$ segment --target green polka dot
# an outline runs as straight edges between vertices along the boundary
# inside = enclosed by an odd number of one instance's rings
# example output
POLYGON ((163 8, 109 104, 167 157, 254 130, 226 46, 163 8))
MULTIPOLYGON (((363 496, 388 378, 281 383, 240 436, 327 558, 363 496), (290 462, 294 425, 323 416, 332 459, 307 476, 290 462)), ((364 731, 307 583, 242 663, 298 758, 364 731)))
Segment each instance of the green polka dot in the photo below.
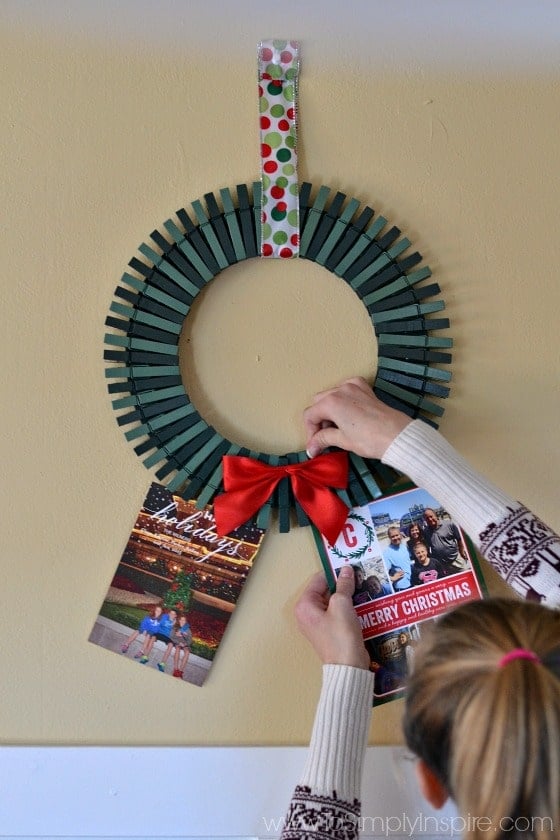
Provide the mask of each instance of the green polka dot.
POLYGON ((274 233, 272 238, 274 243, 278 245, 281 245, 286 243, 288 239, 288 234, 284 231, 278 231, 274 233))
POLYGON ((291 160, 292 154, 289 149, 285 148, 280 148, 276 153, 276 157, 278 161, 282 162, 286 162, 291 160))
POLYGON ((272 234, 272 229, 270 224, 265 222, 262 226, 262 238, 265 239, 270 239, 270 238, 272 234))
POLYGON ((282 142, 282 135, 278 132, 268 132, 264 137, 264 142, 272 148, 278 148, 282 142))
POLYGON ((296 144, 296 140, 295 136, 288 135, 285 139, 285 144, 288 148, 293 149, 295 148, 296 144))
POLYGON ((269 107, 268 99, 267 98, 263 96, 264 97, 260 97, 259 104, 259 109, 260 113, 266 113, 269 107))
POLYGON ((283 86, 273 83, 275 82, 270 82, 267 86, 267 91, 269 95, 274 96, 278 96, 282 94, 284 90, 283 86))
POLYGON ((281 66, 271 63, 266 66, 266 72, 274 79, 279 79, 282 75, 282 70, 281 66))
POLYGON ((295 184, 291 184, 289 188, 289 192, 293 195, 298 195, 299 193, 298 185, 296 182, 295 184))
POLYGON ((294 174, 296 170, 295 166, 291 163, 287 163, 282 167, 282 171, 285 175, 289 176, 294 174))
POLYGON ((270 113, 272 117, 278 118, 282 117, 285 113, 285 109, 283 105, 279 104, 274 104, 270 109, 270 113))
POLYGON ((284 97, 286 101, 290 102, 294 101, 295 95, 295 90, 293 84, 288 84, 283 87, 282 92, 284 97))
POLYGON ((294 209, 288 212, 287 217, 288 222, 293 228, 298 227, 298 210, 294 209))
POLYGON ((276 186, 280 187, 281 188, 285 188, 287 187, 289 182, 287 178, 281 176, 276 179, 276 186))
POLYGON ((270 187, 271 183, 271 179, 270 178, 267 174, 263 174, 262 177, 262 186, 264 190, 266 190, 270 187))
POLYGON ((273 41, 273 45, 275 49, 282 50, 286 48, 287 44, 287 40, 275 39, 273 41))
POLYGON ((295 67, 291 67, 286 70, 286 71, 285 75, 287 80, 294 80, 297 76, 297 68, 295 67))

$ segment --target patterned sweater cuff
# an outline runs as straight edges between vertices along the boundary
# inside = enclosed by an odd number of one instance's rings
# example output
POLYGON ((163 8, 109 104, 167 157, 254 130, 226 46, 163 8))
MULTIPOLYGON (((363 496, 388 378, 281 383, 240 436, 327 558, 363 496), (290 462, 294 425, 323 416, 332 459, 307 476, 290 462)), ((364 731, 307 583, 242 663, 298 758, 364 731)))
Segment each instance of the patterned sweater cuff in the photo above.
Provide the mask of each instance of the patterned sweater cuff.
POLYGON ((467 532, 482 554, 509 585, 524 598, 540 601, 552 607, 560 607, 560 537, 522 505, 498 489, 473 469, 447 442, 439 433, 421 421, 413 421, 401 432, 384 453, 382 461, 408 475, 414 483, 426 490, 441 503, 455 521, 467 532))
POLYGON ((445 439, 442 435, 422 421, 416 420, 406 426, 390 445, 382 457, 383 462, 404 473, 417 485, 428 491, 448 512, 453 520, 462 527, 479 548, 481 532, 492 522, 500 522, 512 507, 518 507, 518 503, 487 480, 467 463, 445 439))
POLYGON ((324 665, 322 689, 315 719, 307 761, 301 783, 321 795, 331 796, 335 790, 338 798, 350 802, 360 798, 362 768, 371 715, 373 695, 373 674, 363 669, 340 665, 324 665))

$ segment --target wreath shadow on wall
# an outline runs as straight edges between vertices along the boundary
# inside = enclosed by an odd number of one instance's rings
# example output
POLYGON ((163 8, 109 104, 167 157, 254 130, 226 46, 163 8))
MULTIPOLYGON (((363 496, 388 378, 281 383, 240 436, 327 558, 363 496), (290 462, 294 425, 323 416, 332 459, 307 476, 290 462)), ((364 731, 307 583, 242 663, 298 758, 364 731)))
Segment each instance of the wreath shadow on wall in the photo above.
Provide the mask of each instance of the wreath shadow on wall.
MULTIPOLYGON (((223 437, 200 416, 186 391, 179 369, 179 335, 194 299, 207 284, 229 266, 260 256, 261 210, 261 182, 236 186, 235 194, 227 187, 191 203, 192 213, 183 208, 163 224, 166 235, 154 230, 150 236, 152 245, 142 244, 138 249, 143 259, 135 257, 128 263, 134 274, 126 272, 117 288, 105 324, 116 332, 106 334, 104 359, 111 364, 106 370, 109 394, 119 395, 112 403, 119 426, 128 427, 125 436, 143 462, 169 490, 204 507, 222 490, 222 455, 246 455, 272 465, 297 463, 308 459, 304 451, 276 455, 253 451, 223 437)), ((300 186, 300 258, 314 261, 351 286, 366 308, 378 341, 377 375, 372 389, 383 402, 435 426, 444 409, 435 399, 448 397, 452 339, 432 334, 449 327, 448 318, 429 317, 445 309, 438 283, 421 283, 432 275, 419 252, 408 253, 410 241, 369 207, 323 185, 316 191, 307 181, 300 186)), ((349 507, 365 505, 398 479, 397 473, 379 462, 350 454, 348 488, 336 492, 349 507)), ((295 499, 289 481, 284 478, 257 516, 257 527, 268 528, 272 509, 277 509, 280 532, 289 531, 292 509, 300 526, 310 521, 295 499)))

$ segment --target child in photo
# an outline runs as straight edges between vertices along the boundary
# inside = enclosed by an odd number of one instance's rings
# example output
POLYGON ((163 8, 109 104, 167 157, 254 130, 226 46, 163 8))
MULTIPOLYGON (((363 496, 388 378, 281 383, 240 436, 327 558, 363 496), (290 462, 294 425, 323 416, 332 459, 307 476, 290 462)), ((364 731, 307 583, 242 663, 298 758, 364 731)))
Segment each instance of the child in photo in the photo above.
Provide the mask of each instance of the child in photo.
POLYGON ((411 586, 415 586, 432 582, 445 576, 446 572, 438 560, 429 556, 428 549, 425 543, 419 542, 413 547, 414 561, 411 574, 411 586))
POLYGON ((142 620, 137 630, 132 633, 121 647, 121 651, 124 655, 128 650, 130 646, 137 638, 143 634, 145 635, 144 644, 133 658, 140 659, 144 654, 144 647, 149 640, 158 632, 160 621, 163 611, 161 606, 155 606, 148 616, 147 614, 142 620))

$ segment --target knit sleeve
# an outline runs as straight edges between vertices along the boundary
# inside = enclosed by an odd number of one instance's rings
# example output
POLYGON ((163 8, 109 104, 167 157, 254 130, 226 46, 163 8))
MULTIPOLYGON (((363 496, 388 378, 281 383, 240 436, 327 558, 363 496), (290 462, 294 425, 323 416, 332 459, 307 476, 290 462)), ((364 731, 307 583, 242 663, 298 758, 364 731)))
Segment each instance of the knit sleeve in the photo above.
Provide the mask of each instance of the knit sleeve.
POLYGON ((342 840, 357 840, 359 832, 361 779, 373 698, 373 675, 368 671, 343 665, 324 665, 323 670, 323 682, 306 763, 300 783, 295 790, 284 823, 281 840, 322 840, 326 837, 336 837, 342 840))
POLYGON ((525 507, 497 488, 471 467, 439 433, 422 421, 416 420, 407 425, 391 444, 383 455, 383 462, 406 474, 415 484, 425 489, 442 504, 450 515, 468 534, 483 555, 509 585, 523 597, 540 601, 550 606, 560 606, 560 537, 525 507))

